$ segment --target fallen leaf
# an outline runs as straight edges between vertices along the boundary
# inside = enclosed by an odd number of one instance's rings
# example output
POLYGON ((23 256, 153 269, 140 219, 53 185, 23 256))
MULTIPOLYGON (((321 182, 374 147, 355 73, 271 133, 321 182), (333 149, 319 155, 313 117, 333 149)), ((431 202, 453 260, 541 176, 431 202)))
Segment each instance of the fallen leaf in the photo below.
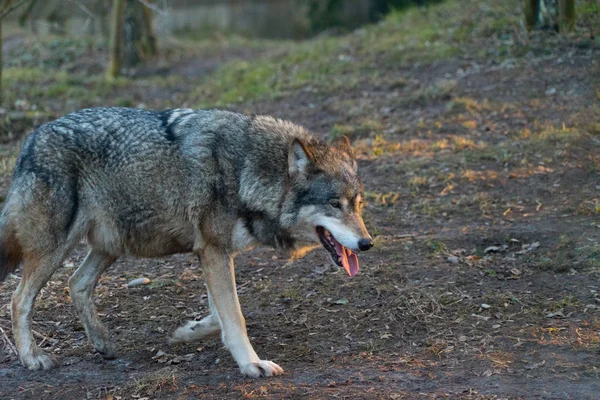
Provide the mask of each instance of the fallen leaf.
POLYGON ((510 271, 512 274, 518 276, 522 274, 522 273, 519 269, 515 268, 512 268, 510 271))
POLYGON ((165 363, 168 361, 169 355, 163 351, 161 350, 159 350, 156 355, 151 358, 159 363, 165 363))
POLYGON ((541 362, 530 365, 526 365, 524 368, 529 370, 533 370, 538 368, 544 365, 546 362, 547 361, 543 360, 541 362))
POLYGON ((131 281, 127 284, 126 283, 126 287, 132 287, 145 285, 150 283, 151 282, 150 279, 144 277, 142 278, 138 278, 131 281))

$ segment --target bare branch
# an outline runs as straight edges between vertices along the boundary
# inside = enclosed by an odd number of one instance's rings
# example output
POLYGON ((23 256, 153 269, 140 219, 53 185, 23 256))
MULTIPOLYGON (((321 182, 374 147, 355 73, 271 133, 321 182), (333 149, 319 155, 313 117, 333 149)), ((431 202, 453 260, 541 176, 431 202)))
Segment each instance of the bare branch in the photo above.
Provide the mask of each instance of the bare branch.
POLYGON ((30 0, 22 0, 18 2, 11 6, 10 6, 1 13, 0 14, 0 20, 7 16, 9 14, 13 11, 29 1, 32 1, 30 0))
POLYGON ((162 16, 165 16, 169 14, 169 13, 166 9, 162 9, 151 3, 147 0, 137 0, 141 3, 146 7, 150 9, 158 14, 162 16))
POLYGON ((96 15, 91 11, 82 3, 80 1, 74 0, 70 0, 70 2, 75 4, 76 5, 90 18, 95 19, 96 17, 96 15))

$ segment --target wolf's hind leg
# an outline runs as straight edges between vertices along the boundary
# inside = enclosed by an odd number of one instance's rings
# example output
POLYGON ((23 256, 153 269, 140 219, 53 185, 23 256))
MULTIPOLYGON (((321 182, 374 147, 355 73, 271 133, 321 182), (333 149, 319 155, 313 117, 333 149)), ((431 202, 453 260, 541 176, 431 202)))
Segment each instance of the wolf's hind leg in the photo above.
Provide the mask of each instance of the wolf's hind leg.
POLYGON ((98 250, 91 249, 82 263, 72 276, 69 279, 69 289, 70 295, 90 341, 94 347, 104 358, 111 359, 115 357, 115 350, 114 345, 111 341, 106 328, 99 318, 96 308, 92 299, 94 290, 98 280, 102 273, 115 261, 116 258, 98 250))
POLYGON ((47 370, 57 365, 57 359, 41 350, 37 345, 32 334, 31 323, 35 300, 39 292, 62 262, 66 254, 66 249, 60 248, 53 253, 44 255, 24 253, 22 278, 12 297, 11 310, 13 329, 13 333, 21 362, 31 370, 47 370))
POLYGON ((184 342, 193 342, 207 337, 216 335, 221 332, 220 321, 209 290, 208 295, 208 301, 210 310, 210 314, 206 317, 199 321, 189 321, 185 324, 174 331, 169 339, 169 344, 174 344, 184 342))

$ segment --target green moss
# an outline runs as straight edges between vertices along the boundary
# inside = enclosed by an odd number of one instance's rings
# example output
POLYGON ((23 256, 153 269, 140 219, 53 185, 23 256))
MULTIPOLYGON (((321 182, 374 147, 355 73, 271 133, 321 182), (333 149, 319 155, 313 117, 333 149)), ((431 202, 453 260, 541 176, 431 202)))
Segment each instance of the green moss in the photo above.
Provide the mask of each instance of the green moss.
POLYGON ((48 71, 40 68, 30 67, 16 68, 14 67, 4 68, 2 75, 3 80, 5 85, 10 85, 28 83, 33 83, 41 81, 48 79, 49 74, 48 71))
MULTIPOLYGON (((430 7, 391 12, 382 23, 366 27, 352 34, 338 37, 320 37, 310 41, 299 43, 287 42, 285 51, 277 51, 253 62, 233 61, 227 63, 201 82, 194 94, 202 106, 222 106, 267 97, 276 97, 303 88, 315 91, 323 90, 330 91, 342 88, 354 87, 358 84, 376 79, 384 69, 416 62, 424 64, 454 56, 462 53, 461 42, 473 39, 464 26, 469 21, 475 27, 472 15, 485 15, 485 23, 491 23, 500 15, 497 6, 489 6, 495 12, 483 12, 476 1, 462 1, 454 0, 430 7)), ((449 97, 456 86, 444 82, 425 88, 408 102, 428 102, 449 97)))

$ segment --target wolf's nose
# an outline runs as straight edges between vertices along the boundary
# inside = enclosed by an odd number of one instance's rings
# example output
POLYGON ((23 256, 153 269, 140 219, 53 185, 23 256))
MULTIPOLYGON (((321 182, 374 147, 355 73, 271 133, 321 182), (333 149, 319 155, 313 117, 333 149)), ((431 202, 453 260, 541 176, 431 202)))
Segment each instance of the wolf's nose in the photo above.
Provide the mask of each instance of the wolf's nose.
POLYGON ((359 240, 358 246, 361 251, 365 251, 371 249, 369 248, 373 247, 373 240, 371 239, 363 238, 359 240))

